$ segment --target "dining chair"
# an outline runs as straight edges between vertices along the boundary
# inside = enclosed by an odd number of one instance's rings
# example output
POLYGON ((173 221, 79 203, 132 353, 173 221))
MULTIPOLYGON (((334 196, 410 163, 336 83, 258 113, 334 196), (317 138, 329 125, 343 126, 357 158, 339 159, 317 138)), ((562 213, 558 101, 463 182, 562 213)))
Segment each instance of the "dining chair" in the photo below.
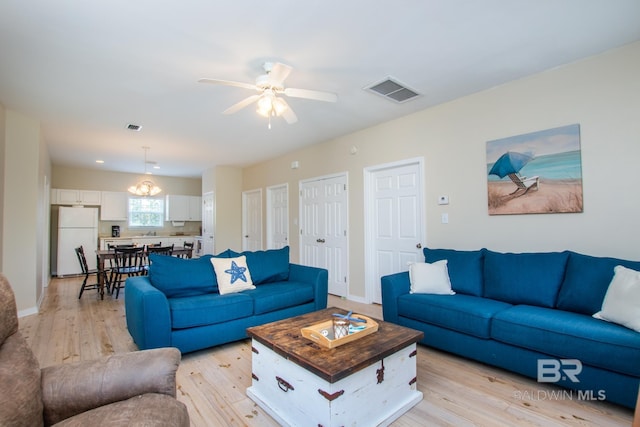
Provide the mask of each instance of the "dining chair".
POLYGON ((118 298, 120 290, 124 286, 126 278, 133 276, 138 276, 144 274, 143 262, 144 252, 144 247, 114 247, 114 256, 115 266, 113 271, 114 273, 114 278, 111 283, 111 292, 116 291, 116 299, 118 298))
POLYGON ((179 257, 184 258, 192 258, 193 253, 194 243, 192 242, 185 242, 184 241, 183 246, 185 249, 189 249, 191 250, 187 253, 181 253, 179 256, 179 257))
POLYGON ((81 271, 84 276, 82 284, 80 288, 78 299, 82 297, 83 292, 86 290, 95 289, 100 292, 101 299, 104 299, 104 290, 100 288, 98 275, 103 273, 103 279, 106 286, 108 282, 108 278, 105 272, 102 272, 96 269, 89 269, 86 259, 83 246, 81 246, 74 249, 81 267, 81 271), (89 279, 92 274, 96 274, 96 283, 88 284, 89 279))
POLYGON ((172 245, 166 246, 148 246, 145 255, 145 261, 143 265, 144 272, 145 276, 148 272, 150 266, 149 255, 154 254, 162 255, 167 256, 172 256, 174 247, 173 243, 172 245))
MULTIPOLYGON (((107 258, 109 265, 107 268, 105 265, 105 272, 109 274, 109 280, 105 282, 107 284, 106 288, 109 294, 113 293, 112 284, 114 283, 116 274, 116 262, 115 257, 109 257, 107 258)), ((115 248, 132 248, 137 247, 132 243, 128 244, 120 244, 114 245, 108 244, 107 249, 115 253, 115 248)))
POLYGON ((149 246, 147 249, 148 254, 155 253, 155 254, 171 256, 173 252, 174 246, 173 244, 169 246, 149 246))

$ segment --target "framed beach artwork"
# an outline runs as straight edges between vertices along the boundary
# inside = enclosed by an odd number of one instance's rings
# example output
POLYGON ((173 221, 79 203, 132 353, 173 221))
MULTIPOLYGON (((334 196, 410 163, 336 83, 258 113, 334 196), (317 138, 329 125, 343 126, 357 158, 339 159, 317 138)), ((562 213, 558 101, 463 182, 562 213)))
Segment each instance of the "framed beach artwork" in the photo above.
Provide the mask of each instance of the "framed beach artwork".
POLYGON ((583 213, 583 200, 580 137, 579 123, 566 126, 490 141, 487 142, 488 211, 490 215, 558 213, 583 213))

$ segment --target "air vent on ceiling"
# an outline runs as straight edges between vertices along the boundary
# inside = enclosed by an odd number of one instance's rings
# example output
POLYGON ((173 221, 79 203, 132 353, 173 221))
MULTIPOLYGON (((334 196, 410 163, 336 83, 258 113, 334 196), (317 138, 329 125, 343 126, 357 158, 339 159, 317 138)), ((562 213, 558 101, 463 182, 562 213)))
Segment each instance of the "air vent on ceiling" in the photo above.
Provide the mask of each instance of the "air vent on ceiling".
POLYGON ((135 131, 140 131, 142 127, 143 126, 132 124, 128 124, 127 127, 128 130, 135 131))
POLYGON ((391 77, 388 77, 384 80, 364 88, 364 89, 385 97, 397 103, 402 103, 419 96, 420 94, 408 88, 391 77))

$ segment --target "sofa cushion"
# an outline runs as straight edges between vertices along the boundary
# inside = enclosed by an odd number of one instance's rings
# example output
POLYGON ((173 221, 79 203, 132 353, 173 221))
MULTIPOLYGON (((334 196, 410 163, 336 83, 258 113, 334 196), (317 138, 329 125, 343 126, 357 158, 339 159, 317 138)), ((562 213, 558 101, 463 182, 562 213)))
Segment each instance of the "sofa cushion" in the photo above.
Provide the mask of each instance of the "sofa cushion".
POLYGON ((313 285, 300 282, 275 282, 268 283, 258 286, 254 290, 246 291, 245 294, 253 298, 254 312, 255 315, 263 314, 290 307, 301 305, 314 300, 314 294, 313 285))
POLYGON ((441 260, 448 260, 448 271, 453 291, 476 296, 482 296, 483 292, 483 268, 484 250, 470 251, 463 251, 448 249, 436 249, 424 248, 423 253, 425 257, 425 261, 431 263, 441 260))
POLYGON ((495 299, 515 304, 526 304, 547 307, 554 307, 558 293, 564 277, 565 268, 569 255, 568 251, 562 252, 538 253, 499 253, 487 250, 484 256, 484 297, 495 299))
POLYGON ((578 359, 584 364, 635 376, 640 376, 640 334, 624 327, 595 319, 586 315, 554 309, 523 305, 519 305, 497 313, 492 321, 491 337, 501 342, 544 353, 556 358, 578 359))
POLYGON ((254 286, 264 283, 286 281, 289 276, 289 246, 279 249, 275 249, 263 251, 246 251, 241 254, 246 256, 248 267, 252 277, 254 286))
POLYGON ((92 409, 56 423, 54 427, 68 427, 109 425, 134 426, 177 427, 190 425, 189 415, 185 404, 166 394, 152 393, 147 393, 92 409))
POLYGON ((565 277, 560 290, 556 307, 563 310, 591 315, 600 310, 606 293, 614 274, 614 266, 619 265, 636 270, 640 270, 640 262, 631 261, 606 257, 595 257, 571 252, 567 264, 565 277))
POLYGON ((398 299, 398 316, 428 323, 481 338, 490 338, 491 318, 497 313, 512 306, 507 303, 464 294, 448 295, 420 294, 403 294, 398 299))
POLYGON ((214 271, 210 261, 212 255, 206 255, 199 258, 191 259, 185 259, 181 258, 155 254, 150 254, 149 278, 152 285, 164 293, 168 298, 198 295, 213 292, 217 292, 218 288, 214 271))
POLYGON ((172 324, 172 329, 181 329, 221 323, 253 315, 253 302, 252 298, 242 293, 223 295, 216 293, 179 298, 172 298, 168 300, 171 312, 172 324))
POLYGON ((252 280, 252 276, 247 266, 246 256, 242 255, 234 258, 211 258, 211 262, 217 277, 219 291, 221 295, 240 292, 246 290, 254 289, 255 287, 252 280))
MULTIPOLYGON (((37 360, 25 338, 19 333, 15 333, 0 341, 0 383, 4 391, 0 394, 0 426, 43 426, 43 406, 41 384, 41 371, 37 360)), ((6 310, 3 305, 2 310, 6 310)), ((11 310, 7 307, 7 311, 11 310)))
POLYGON ((413 263, 409 265, 410 293, 424 293, 450 295, 456 294, 452 291, 447 266, 447 260, 442 260, 432 263, 413 263))
POLYGON ((621 266, 614 267, 614 277, 609 286, 602 305, 602 309, 593 315, 594 318, 613 322, 629 328, 640 333, 640 272, 621 266))

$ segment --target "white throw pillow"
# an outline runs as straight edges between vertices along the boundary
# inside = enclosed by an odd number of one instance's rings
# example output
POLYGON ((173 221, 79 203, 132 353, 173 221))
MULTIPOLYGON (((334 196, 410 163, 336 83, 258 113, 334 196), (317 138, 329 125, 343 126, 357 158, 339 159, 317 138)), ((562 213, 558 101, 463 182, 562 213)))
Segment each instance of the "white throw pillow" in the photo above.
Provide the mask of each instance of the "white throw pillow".
POLYGON ((216 274, 219 291, 221 295, 238 292, 245 290, 255 289, 251 277, 246 260, 246 256, 243 255, 235 258, 219 258, 215 257, 211 258, 211 262, 214 268, 216 274))
POLYGON ((626 268, 622 266, 616 266, 614 269, 614 276, 609 286, 603 302, 601 310, 593 315, 593 317, 622 325, 635 331, 640 332, 640 272, 626 268))
POLYGON ((451 284, 448 272, 447 264, 447 260, 442 260, 432 263, 413 263, 409 265, 410 287, 410 293, 423 293, 449 295, 454 295, 455 293, 451 288, 451 284))

